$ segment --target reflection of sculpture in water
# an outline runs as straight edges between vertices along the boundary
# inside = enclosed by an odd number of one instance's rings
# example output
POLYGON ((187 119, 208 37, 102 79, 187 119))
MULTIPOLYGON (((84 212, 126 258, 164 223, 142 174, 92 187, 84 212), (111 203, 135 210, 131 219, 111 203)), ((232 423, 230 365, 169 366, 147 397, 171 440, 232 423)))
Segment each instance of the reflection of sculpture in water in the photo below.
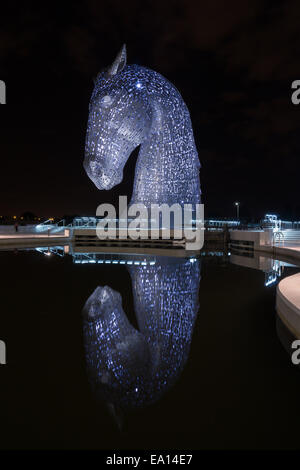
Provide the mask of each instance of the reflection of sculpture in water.
POLYGON ((149 207, 151 203, 183 204, 188 203, 195 204, 200 202, 199 160, 195 144, 189 112, 178 90, 160 74, 139 65, 126 65, 126 50, 124 45, 112 66, 98 74, 90 103, 85 152, 84 167, 89 177, 100 190, 109 190, 123 180, 123 169, 132 151, 140 145, 140 149, 136 166, 133 192, 131 203, 142 203, 149 207))
POLYGON ((98 287, 87 301, 83 309, 84 319, 84 336, 88 374, 93 388, 106 402, 119 409, 142 407, 157 401, 174 383, 183 369, 188 356, 195 321, 198 309, 198 295, 200 276, 200 261, 176 260, 171 263, 158 259, 155 265, 129 267, 133 288, 134 305, 139 331, 130 324, 122 308, 122 299, 119 293, 108 287, 98 287))

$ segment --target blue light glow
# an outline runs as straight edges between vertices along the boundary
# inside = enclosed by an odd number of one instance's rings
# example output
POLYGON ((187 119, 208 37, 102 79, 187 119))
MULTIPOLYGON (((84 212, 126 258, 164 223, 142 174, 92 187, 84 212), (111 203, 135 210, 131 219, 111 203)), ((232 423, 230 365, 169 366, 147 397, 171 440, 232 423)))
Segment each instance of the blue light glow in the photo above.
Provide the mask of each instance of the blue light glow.
POLYGON ((133 150, 140 145, 140 149, 136 165, 133 192, 131 203, 143 203, 147 208, 153 203, 163 204, 183 203, 200 204, 200 186, 199 171, 200 165, 194 139, 189 112, 178 90, 160 74, 139 65, 126 65, 126 50, 124 46, 112 66, 98 74, 89 107, 89 115, 86 140, 84 166, 89 177, 100 190, 108 190, 120 183, 123 178, 123 168, 133 150))
POLYGON ((97 288, 87 301, 83 310, 83 327, 88 375, 93 389, 99 397, 119 408, 133 408, 145 406, 156 401, 176 382, 188 358, 193 329, 198 310, 198 303, 200 272, 200 263, 197 259, 192 263, 187 259, 173 259, 172 262, 158 257, 155 265, 133 265, 128 268, 132 282, 134 305, 138 329, 131 325, 122 307, 122 299, 119 293, 107 286, 97 288))

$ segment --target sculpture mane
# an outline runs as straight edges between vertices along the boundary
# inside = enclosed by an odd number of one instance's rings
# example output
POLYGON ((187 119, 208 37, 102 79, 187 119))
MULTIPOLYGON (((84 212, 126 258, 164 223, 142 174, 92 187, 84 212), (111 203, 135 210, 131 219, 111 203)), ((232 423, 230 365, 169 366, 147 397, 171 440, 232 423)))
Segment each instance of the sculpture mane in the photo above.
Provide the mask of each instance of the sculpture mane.
POLYGON ((178 90, 166 79, 158 73, 138 65, 126 65, 126 49, 124 45, 112 66, 98 74, 90 102, 84 165, 86 172, 99 190, 110 189, 120 183, 123 178, 123 169, 132 151, 140 145, 140 149, 136 165, 133 191, 131 203, 142 203, 148 207, 153 203, 181 204, 200 203, 200 186, 199 171, 200 165, 194 139, 189 112, 178 90))

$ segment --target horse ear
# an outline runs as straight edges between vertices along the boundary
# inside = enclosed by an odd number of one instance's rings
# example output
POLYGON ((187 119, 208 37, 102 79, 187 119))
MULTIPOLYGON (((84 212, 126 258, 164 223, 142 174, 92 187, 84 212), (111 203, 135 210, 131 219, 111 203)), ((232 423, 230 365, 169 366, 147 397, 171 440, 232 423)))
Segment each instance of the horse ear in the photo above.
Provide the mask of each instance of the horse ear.
POLYGON ((108 74, 111 76, 115 75, 123 70, 126 65, 127 57, 126 49, 126 45, 124 43, 123 45, 115 60, 111 66, 109 67, 108 74))

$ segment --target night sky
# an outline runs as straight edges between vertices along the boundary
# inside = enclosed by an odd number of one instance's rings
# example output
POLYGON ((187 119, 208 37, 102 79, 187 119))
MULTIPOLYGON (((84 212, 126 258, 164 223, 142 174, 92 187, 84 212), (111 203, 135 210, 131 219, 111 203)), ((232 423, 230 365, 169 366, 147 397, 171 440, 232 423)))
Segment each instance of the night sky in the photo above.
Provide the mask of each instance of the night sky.
POLYGON ((0 106, 1 140, 1 191, 0 214, 17 214, 30 210, 40 216, 62 216, 66 214, 95 215, 96 207, 102 202, 116 202, 119 195, 131 195, 137 151, 132 154, 125 168, 124 182, 110 191, 99 191, 88 178, 82 167, 89 100, 93 89, 93 79, 101 69, 113 61, 122 44, 126 42, 128 62, 143 65, 161 73, 177 87, 190 110, 196 143, 202 167, 200 174, 206 215, 231 217, 235 214, 234 201, 241 201, 241 216, 258 219, 266 212, 276 212, 284 218, 300 220, 299 181, 299 138, 300 107, 291 103, 291 83, 300 78, 300 5, 298 1, 268 2, 260 0, 226 1, 98 1, 81 2, 71 8, 42 6, 30 9, 28 1, 18 8, 14 5, 10 11, 0 16, 0 79, 7 83, 7 105, 0 106))

